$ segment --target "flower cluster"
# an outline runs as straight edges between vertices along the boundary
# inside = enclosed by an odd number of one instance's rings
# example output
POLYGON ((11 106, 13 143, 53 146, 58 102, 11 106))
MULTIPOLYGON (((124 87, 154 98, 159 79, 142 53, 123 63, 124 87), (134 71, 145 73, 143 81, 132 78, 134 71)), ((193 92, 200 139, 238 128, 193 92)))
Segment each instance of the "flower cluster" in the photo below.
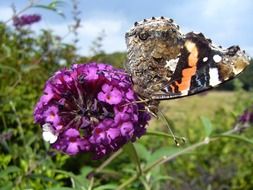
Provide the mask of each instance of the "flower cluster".
POLYGON ((90 63, 88 64, 74 64, 71 69, 64 69, 57 72, 47 81, 44 90, 44 94, 40 99, 35 108, 34 113, 35 122, 42 126, 44 140, 50 142, 53 148, 57 149, 70 155, 74 155, 81 152, 91 152, 96 159, 117 150, 129 141, 134 141, 145 133, 145 127, 150 117, 148 113, 144 111, 144 107, 141 103, 136 103, 137 97, 132 88, 131 79, 124 71, 105 64, 90 63))
POLYGON ((21 27, 26 25, 30 25, 34 23, 39 22, 41 20, 41 16, 36 14, 31 14, 33 15, 29 15, 15 16, 13 19, 13 25, 16 27, 21 27))
POLYGON ((253 124, 253 107, 246 109, 243 114, 239 117, 239 122, 245 124, 245 123, 249 124, 253 124))

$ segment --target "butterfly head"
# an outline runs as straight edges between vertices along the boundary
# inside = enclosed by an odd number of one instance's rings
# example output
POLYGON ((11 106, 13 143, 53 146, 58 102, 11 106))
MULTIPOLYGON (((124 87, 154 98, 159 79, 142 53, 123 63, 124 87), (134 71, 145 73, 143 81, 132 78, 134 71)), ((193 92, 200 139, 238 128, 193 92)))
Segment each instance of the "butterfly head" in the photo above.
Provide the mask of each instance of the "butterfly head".
POLYGON ((179 30, 179 26, 174 23, 172 19, 161 17, 157 18, 153 17, 149 19, 145 19, 142 21, 135 23, 134 27, 129 30, 126 34, 126 41, 128 48, 128 53, 132 60, 134 58, 137 60, 145 60, 149 59, 149 61, 153 59, 154 62, 161 64, 165 64, 167 60, 174 58, 179 54, 181 47, 183 43, 183 36, 179 30))

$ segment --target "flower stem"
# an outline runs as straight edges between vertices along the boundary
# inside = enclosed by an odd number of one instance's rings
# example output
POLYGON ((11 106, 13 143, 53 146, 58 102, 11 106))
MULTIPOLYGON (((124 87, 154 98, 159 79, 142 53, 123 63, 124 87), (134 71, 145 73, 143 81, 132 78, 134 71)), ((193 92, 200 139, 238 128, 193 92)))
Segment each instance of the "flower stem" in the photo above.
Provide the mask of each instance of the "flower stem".
MULTIPOLYGON (((159 159, 149 166, 144 169, 142 173, 143 175, 145 174, 155 167, 160 165, 175 158, 192 150, 205 144, 207 144, 207 141, 205 140, 198 143, 192 145, 181 151, 176 153, 173 155, 169 156, 165 156, 159 159)), ((135 175, 133 176, 119 186, 116 190, 121 190, 128 186, 129 185, 140 177, 140 175, 135 175)))
POLYGON ((146 173, 150 171, 152 169, 157 166, 159 166, 177 157, 193 150, 203 145, 205 145, 212 141, 218 140, 216 139, 218 138, 214 138, 210 139, 207 140, 206 138, 205 140, 194 144, 186 148, 181 151, 174 154, 170 156, 164 156, 156 161, 152 164, 143 170, 144 173, 146 173))
POLYGON ((112 162, 112 160, 113 160, 117 157, 122 153, 122 149, 119 149, 118 151, 113 154, 106 160, 97 168, 96 169, 94 172, 94 173, 98 173, 102 171, 100 170, 103 170, 106 166, 112 162))
MULTIPOLYGON (((155 161, 154 163, 147 167, 142 170, 142 175, 145 175, 146 174, 155 167, 159 166, 165 163, 174 159, 179 156, 194 150, 195 149, 204 145, 209 144, 209 143, 217 140, 223 137, 231 138, 235 138, 235 137, 236 136, 230 135, 236 132, 238 132, 238 130, 233 129, 223 133, 219 136, 218 135, 213 137, 206 137, 204 140, 194 144, 172 155, 168 156, 164 156, 155 161)), ((117 190, 121 190, 124 189, 141 176, 140 174, 138 174, 133 176, 126 181, 121 184, 117 189, 117 190)), ((244 140, 245 142, 249 142, 252 143, 252 141, 248 141, 244 140)), ((242 140, 241 138, 236 138, 237 139, 242 140)))
POLYGON ((88 190, 92 190, 93 188, 94 181, 94 177, 92 177, 90 181, 90 183, 88 189, 88 190))
POLYGON ((133 182, 141 176, 138 174, 137 174, 133 176, 119 186, 116 190, 122 190, 133 182))

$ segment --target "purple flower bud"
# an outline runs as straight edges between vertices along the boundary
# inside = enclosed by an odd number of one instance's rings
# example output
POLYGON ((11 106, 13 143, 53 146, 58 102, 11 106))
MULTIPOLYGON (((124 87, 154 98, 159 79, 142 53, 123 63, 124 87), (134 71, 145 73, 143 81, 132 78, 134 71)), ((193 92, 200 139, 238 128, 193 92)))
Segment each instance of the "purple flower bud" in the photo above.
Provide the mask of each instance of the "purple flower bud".
POLYGON ((33 14, 29 15, 15 16, 13 19, 13 24, 16 28, 25 26, 26 25, 30 25, 34 23, 39 22, 41 20, 41 16, 37 14, 33 14))
POLYGON ((245 110, 243 114, 239 117, 239 122, 242 123, 246 123, 253 124, 253 108, 249 108, 245 110))
POLYGON ((145 126, 150 119, 150 115, 144 111, 144 105, 135 102, 138 100, 133 88, 130 77, 122 70, 113 68, 112 66, 104 64, 91 63, 89 64, 74 64, 71 69, 63 69, 57 72, 47 81, 44 89, 44 93, 36 105, 34 111, 34 116, 35 122, 41 125, 43 129, 43 139, 51 143, 53 148, 68 154, 73 155, 85 152, 90 152, 96 159, 117 150, 129 141, 134 141, 145 133, 145 126))

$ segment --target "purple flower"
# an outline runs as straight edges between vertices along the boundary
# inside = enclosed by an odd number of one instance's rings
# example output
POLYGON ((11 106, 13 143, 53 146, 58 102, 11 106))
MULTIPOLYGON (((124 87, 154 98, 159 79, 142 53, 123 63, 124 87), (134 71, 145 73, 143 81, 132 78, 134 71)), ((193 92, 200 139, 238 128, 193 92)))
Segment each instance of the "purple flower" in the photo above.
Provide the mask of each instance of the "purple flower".
POLYGON ((253 107, 246 109, 243 114, 239 117, 239 122, 245 124, 245 123, 252 124, 253 124, 253 107))
POLYGON ((90 63, 88 64, 74 64, 71 69, 63 69, 57 72, 47 81, 44 89, 44 93, 36 105, 34 111, 34 116, 35 122, 41 125, 43 130, 43 139, 51 144, 53 148, 68 154, 73 155, 84 152, 90 152, 96 159, 108 154, 119 149, 126 143, 130 141, 134 141, 145 133, 145 126, 150 119, 150 115, 144 111, 144 105, 135 102, 138 100, 133 88, 130 77, 124 71, 105 64, 90 63))
POLYGON ((33 14, 29 15, 15 16, 13 19, 13 24, 16 28, 21 27, 26 25, 30 25, 34 23, 39 22, 41 20, 41 16, 37 14, 33 14))

